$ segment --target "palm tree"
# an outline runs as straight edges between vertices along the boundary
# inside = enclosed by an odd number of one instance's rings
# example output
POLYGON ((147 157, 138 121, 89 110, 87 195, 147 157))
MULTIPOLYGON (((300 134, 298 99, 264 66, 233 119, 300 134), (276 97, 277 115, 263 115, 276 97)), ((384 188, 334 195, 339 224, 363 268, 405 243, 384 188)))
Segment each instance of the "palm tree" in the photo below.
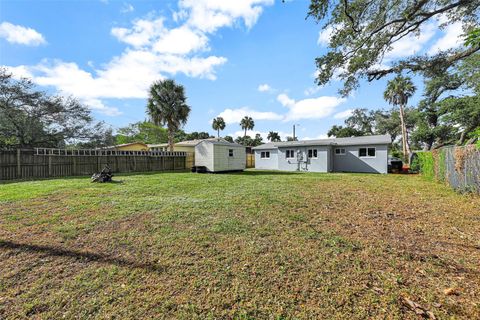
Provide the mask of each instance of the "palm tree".
POLYGON ((255 124, 254 125, 254 120, 250 117, 248 116, 246 116, 241 120, 240 125, 243 130, 244 128, 244 139, 246 136, 247 130, 251 130, 253 129, 255 124))
POLYGON ((186 124, 191 108, 186 103, 186 99, 183 85, 176 84, 174 80, 167 79, 154 82, 150 87, 147 105, 147 112, 152 122, 158 125, 167 125, 168 133, 168 144, 170 151, 173 151, 174 139, 175 132, 179 130, 181 126, 186 124))
POLYGON ((267 139, 271 142, 277 142, 281 141, 281 139, 278 133, 279 132, 270 131, 267 136, 267 139))
POLYGON ((219 132, 220 130, 224 130, 226 125, 224 120, 222 117, 218 117, 214 119, 213 118, 212 127, 215 130, 217 130, 217 136, 219 139, 219 132))
POLYGON ((409 161, 410 149, 408 142, 408 133, 406 128, 405 117, 405 113, 404 111, 409 99, 414 93, 416 89, 410 77, 404 77, 398 74, 394 79, 388 82, 387 87, 384 93, 384 98, 388 103, 399 107, 399 111, 401 123, 402 139, 402 147, 403 153, 407 160, 407 162, 409 161))

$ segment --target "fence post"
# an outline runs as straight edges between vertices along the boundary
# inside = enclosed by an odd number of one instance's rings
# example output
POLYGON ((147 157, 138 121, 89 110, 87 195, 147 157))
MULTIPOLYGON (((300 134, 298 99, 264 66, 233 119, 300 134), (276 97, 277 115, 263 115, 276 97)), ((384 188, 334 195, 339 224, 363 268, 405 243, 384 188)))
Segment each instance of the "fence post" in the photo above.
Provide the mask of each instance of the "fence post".
POLYGON ((48 176, 51 177, 52 175, 52 156, 50 153, 48 156, 48 176))
POLYGON ((72 175, 75 175, 73 176, 77 175, 77 171, 76 160, 76 156, 72 156, 73 162, 72 175))
POLYGON ((177 170, 176 169, 175 166, 176 158, 176 157, 175 154, 172 158, 173 162, 173 171, 177 170))
POLYGON ((21 150, 19 149, 17 149, 17 178, 21 178, 21 150))

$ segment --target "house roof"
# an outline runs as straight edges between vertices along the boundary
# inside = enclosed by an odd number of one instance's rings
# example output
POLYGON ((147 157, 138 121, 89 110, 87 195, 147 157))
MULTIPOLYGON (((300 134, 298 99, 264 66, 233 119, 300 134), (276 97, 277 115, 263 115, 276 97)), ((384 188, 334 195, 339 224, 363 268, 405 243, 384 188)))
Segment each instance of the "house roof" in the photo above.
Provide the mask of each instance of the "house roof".
POLYGON ((341 138, 320 139, 312 140, 293 141, 281 142, 272 142, 268 143, 252 148, 253 150, 268 149, 276 149, 280 147, 287 147, 310 146, 321 146, 336 145, 340 146, 355 145, 380 144, 391 144, 391 136, 387 134, 388 135, 376 135, 355 137, 341 138))
MULTIPOLYGON (((194 147, 200 143, 204 141, 214 141, 229 142, 221 138, 206 138, 208 139, 203 139, 187 140, 175 143, 174 142, 174 146, 183 146, 187 147, 189 146, 194 147)), ((147 145, 150 147, 167 147, 168 145, 168 143, 163 143, 161 144, 155 144, 147 145)))
POLYGON ((232 143, 221 138, 220 139, 214 138, 216 139, 206 139, 200 142, 215 144, 213 145, 223 145, 235 147, 244 147, 243 145, 236 143, 232 143))
POLYGON ((134 145, 138 145, 138 144, 143 146, 148 147, 148 145, 144 143, 140 142, 134 142, 130 143, 121 144, 110 146, 99 148, 97 149, 114 149, 129 146, 134 145))

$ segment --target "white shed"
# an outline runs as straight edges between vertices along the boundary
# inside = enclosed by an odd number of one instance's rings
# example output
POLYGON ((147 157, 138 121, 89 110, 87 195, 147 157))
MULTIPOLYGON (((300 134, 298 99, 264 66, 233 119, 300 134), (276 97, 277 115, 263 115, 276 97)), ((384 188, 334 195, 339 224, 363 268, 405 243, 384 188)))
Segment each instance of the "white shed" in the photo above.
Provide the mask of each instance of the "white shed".
POLYGON ((239 144, 229 142, 222 139, 217 140, 205 140, 195 146, 195 166, 199 172, 203 169, 209 172, 242 171, 246 168, 246 151, 245 147, 239 144))

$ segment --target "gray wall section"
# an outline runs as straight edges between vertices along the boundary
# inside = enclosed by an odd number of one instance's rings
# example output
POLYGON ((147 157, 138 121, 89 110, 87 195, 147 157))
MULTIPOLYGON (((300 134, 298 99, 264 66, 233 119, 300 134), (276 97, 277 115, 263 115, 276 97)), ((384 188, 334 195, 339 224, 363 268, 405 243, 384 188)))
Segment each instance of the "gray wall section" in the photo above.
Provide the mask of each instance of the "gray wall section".
POLYGON ((233 146, 213 144, 214 164, 214 170, 209 170, 212 171, 218 172, 222 171, 243 170, 246 168, 246 151, 245 147, 233 146), (231 148, 233 151, 233 157, 229 157, 229 151, 231 148))
POLYGON ((346 149, 346 155, 335 155, 334 150, 339 147, 332 146, 333 165, 333 171, 338 172, 355 172, 378 173, 387 173, 388 145, 362 145, 358 146, 338 146, 346 149), (376 148, 376 157, 358 157, 360 147, 361 148, 368 148, 372 147, 376 148))
POLYGON ((277 149, 263 150, 255 150, 255 168, 260 169, 290 171, 331 172, 354 172, 377 173, 387 173, 388 145, 363 145, 359 146, 338 146, 346 149, 346 155, 335 155, 335 146, 289 147, 281 147, 277 149), (372 147, 376 148, 376 157, 358 157, 359 148, 365 148, 372 147), (300 150, 304 161, 298 162, 297 157, 293 159, 286 159, 286 150, 294 150, 295 154, 300 150), (308 153, 308 149, 318 149, 318 158, 307 159, 308 153), (262 151, 270 151, 270 159, 262 159, 260 155, 262 151))
POLYGON ((257 169, 272 170, 278 170, 278 150, 276 149, 272 149, 268 150, 255 150, 255 168, 257 169), (270 153, 270 158, 268 159, 262 159, 261 156, 261 152, 263 151, 269 151, 270 153))
POLYGON ((314 147, 306 147, 278 148, 278 169, 286 171, 300 171, 323 172, 328 172, 328 168, 330 153, 330 146, 316 146, 314 147), (308 149, 317 149, 317 158, 308 158, 308 149), (292 158, 287 159, 286 156, 287 150, 294 150, 295 158, 291 159, 292 158), (300 157, 296 156, 300 152, 300 157))

